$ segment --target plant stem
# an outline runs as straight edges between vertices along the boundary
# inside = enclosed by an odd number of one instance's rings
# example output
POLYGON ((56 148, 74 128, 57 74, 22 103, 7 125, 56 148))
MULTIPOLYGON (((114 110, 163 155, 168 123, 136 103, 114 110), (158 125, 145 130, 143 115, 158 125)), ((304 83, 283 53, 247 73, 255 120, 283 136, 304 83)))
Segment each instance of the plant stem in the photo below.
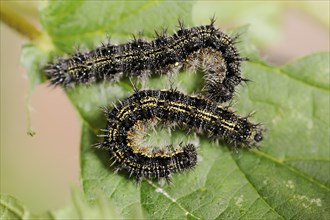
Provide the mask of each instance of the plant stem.
POLYGON ((29 22, 22 16, 16 11, 11 8, 11 7, 6 5, 6 3, 1 3, 0 12, 0 20, 15 30, 23 36, 31 40, 35 40, 41 36, 41 32, 33 25, 29 22))

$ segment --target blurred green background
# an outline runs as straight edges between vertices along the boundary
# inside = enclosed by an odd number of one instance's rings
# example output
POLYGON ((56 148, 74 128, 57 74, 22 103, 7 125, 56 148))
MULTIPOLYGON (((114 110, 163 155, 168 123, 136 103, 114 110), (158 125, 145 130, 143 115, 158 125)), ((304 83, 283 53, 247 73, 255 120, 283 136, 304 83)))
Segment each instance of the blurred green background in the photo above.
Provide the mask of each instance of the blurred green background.
MULTIPOLYGON (((32 98, 32 126, 36 133, 33 137, 27 135, 27 121, 26 100, 28 93, 28 83, 26 71, 20 64, 20 56, 21 46, 28 41, 18 34, 3 23, 1 23, 1 161, 1 193, 7 193, 13 195, 22 201, 33 211, 38 212, 63 207, 68 198, 72 186, 79 186, 79 150, 80 128, 79 120, 67 97, 61 88, 52 88, 44 84, 37 87, 32 98)), ((329 51, 329 1, 269 1, 265 2, 257 1, 238 1, 234 3, 223 1, 197 1, 193 9, 193 21, 196 25, 209 23, 209 18, 214 15, 217 19, 217 26, 224 30, 249 24, 247 33, 255 46, 265 60, 274 64, 283 64, 291 60, 314 52, 329 51)), ((41 29, 38 19, 38 1, 1 1, 1 7, 5 4, 18 10, 39 28, 41 29)))

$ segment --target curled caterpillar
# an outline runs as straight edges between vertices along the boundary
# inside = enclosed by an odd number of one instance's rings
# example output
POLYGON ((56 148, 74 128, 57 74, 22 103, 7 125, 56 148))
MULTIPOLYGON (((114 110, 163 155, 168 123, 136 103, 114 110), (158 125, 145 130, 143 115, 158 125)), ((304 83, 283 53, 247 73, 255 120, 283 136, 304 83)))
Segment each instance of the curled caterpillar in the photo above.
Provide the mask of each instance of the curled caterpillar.
POLYGON ((180 22, 180 28, 173 36, 168 36, 165 32, 157 35, 156 39, 148 42, 140 38, 126 44, 116 45, 107 44, 85 53, 77 53, 66 59, 61 59, 57 62, 46 65, 45 70, 46 75, 52 84, 66 87, 78 84, 89 84, 98 81, 116 79, 123 75, 130 77, 133 76, 142 76, 154 74, 174 73, 181 69, 197 68, 201 70, 205 73, 206 83, 205 87, 206 95, 211 99, 218 102, 229 101, 232 97, 236 86, 240 84, 243 79, 241 76, 241 62, 248 59, 240 57, 239 53, 235 45, 235 38, 231 38, 213 26, 215 21, 213 18, 210 25, 187 28, 180 22))
POLYGON ((180 172, 194 167, 197 162, 197 155, 195 147, 192 145, 174 147, 169 146, 167 151, 159 150, 151 150, 138 144, 143 129, 147 129, 152 122, 173 123, 184 128, 193 130, 198 133, 206 133, 214 139, 221 139, 226 141, 235 146, 250 147, 257 145, 263 139, 263 128, 258 124, 253 124, 245 117, 240 117, 230 111, 228 107, 224 107, 204 98, 185 95, 177 91, 170 90, 166 91, 156 90, 143 90, 135 93, 130 97, 121 101, 115 109, 111 110, 106 110, 107 126, 103 135, 105 140, 99 144, 101 147, 109 150, 117 170, 124 170, 128 171, 130 175, 134 176, 138 182, 143 178, 158 178, 162 177, 169 179, 170 173, 180 172))

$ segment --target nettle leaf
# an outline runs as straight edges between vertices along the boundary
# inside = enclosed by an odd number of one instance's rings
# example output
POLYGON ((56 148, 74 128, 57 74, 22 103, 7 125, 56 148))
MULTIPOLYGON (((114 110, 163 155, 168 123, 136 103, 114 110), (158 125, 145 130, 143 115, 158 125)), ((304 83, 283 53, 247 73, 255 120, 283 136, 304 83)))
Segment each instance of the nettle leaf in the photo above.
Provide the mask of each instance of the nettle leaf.
POLYGON ((329 73, 328 65, 329 53, 320 53, 300 59, 287 65, 277 67, 266 65, 261 62, 249 62, 244 65, 244 76, 254 81, 241 88, 237 99, 237 108, 242 115, 247 114, 254 109, 257 113, 252 117, 257 121, 263 122, 267 128, 266 137, 260 150, 242 150, 237 154, 224 146, 211 142, 206 138, 201 136, 199 151, 200 156, 198 166, 191 172, 173 175, 173 185, 167 185, 162 182, 143 181, 139 187, 132 180, 123 175, 115 174, 109 166, 109 156, 103 152, 94 150, 90 145, 97 142, 95 135, 85 126, 82 135, 82 150, 81 155, 83 184, 87 197, 93 200, 95 192, 101 190, 122 209, 121 214, 129 216, 141 207, 146 218, 192 218, 211 219, 222 218, 271 219, 308 218, 327 219, 329 211, 329 189, 330 185, 329 168, 329 91, 327 81, 329 73), (313 79, 306 77, 312 75, 315 70, 319 76, 313 79))
MULTIPOLYGON (((243 76, 253 81, 241 87, 236 98, 235 107, 240 115, 246 115, 252 111, 256 111, 253 120, 264 123, 267 131, 262 147, 258 150, 241 150, 237 153, 226 146, 211 142, 206 136, 200 136, 198 166, 193 171, 173 175, 173 184, 168 185, 163 181, 153 181, 145 180, 139 185, 122 173, 115 174, 110 165, 108 152, 95 149, 92 145, 101 141, 97 136, 98 130, 105 127, 105 117, 98 107, 111 106, 120 99, 130 96, 133 92, 131 82, 127 79, 111 83, 103 83, 87 87, 79 86, 66 92, 83 120, 81 139, 81 173, 82 183, 86 198, 93 204, 97 204, 97 195, 101 193, 114 205, 115 213, 126 218, 150 218, 171 219, 175 218, 204 219, 228 218, 233 219, 299 219, 304 218, 325 219, 329 217, 330 199, 329 131, 329 53, 320 53, 305 57, 283 66, 269 66, 255 54, 246 54, 254 60, 243 64, 243 76)), ((179 17, 191 26, 191 2, 159 1, 125 3, 117 1, 107 1, 97 4, 91 1, 50 2, 44 5, 41 11, 42 24, 55 45, 56 53, 71 52, 74 45, 85 47, 95 46, 108 33, 119 42, 126 42, 131 34, 143 30, 146 37, 153 37, 153 30, 159 30, 163 27, 168 27, 170 31, 175 29, 179 17)), ((172 79, 182 92, 195 93, 194 87, 198 87, 200 74, 181 73, 170 79, 165 76, 157 76, 145 81, 145 88, 153 88, 168 89, 172 79)), ((248 42, 243 42, 240 48, 249 48, 248 42)))

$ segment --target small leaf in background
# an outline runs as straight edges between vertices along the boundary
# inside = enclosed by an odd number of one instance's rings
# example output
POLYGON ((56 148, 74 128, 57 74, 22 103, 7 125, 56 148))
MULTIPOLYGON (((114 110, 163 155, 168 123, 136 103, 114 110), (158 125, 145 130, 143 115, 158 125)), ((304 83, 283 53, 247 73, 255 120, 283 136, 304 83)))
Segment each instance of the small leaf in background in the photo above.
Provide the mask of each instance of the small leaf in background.
POLYGON ((253 42, 259 46, 263 46, 274 43, 279 37, 281 32, 279 31, 281 26, 280 19, 280 15, 283 10, 283 5, 281 1, 267 1, 263 2, 257 1, 251 1, 239 2, 239 4, 234 4, 228 1, 198 1, 193 9, 194 21, 203 24, 206 22, 211 12, 218 18, 216 23, 229 25, 231 27, 254 24, 250 27, 249 34, 253 42))
MULTIPOLYGON (((86 199, 81 191, 77 189, 74 189, 71 194, 71 200, 65 208, 58 210, 36 215, 29 212, 26 207, 21 204, 18 200, 11 196, 2 194, 0 200, 0 220, 23 220, 38 219, 43 220, 47 219, 51 220, 72 219, 120 219, 124 218, 117 213, 116 207, 110 200, 106 200, 100 191, 97 197, 93 206, 87 203, 86 199)), ((137 215, 130 217, 138 217, 137 215)))
POLYGON ((218 23, 222 25, 228 25, 231 27, 246 25, 252 25, 249 33, 253 44, 258 46, 259 50, 264 47, 272 45, 278 41, 281 37, 283 26, 283 15, 291 13, 295 11, 302 11, 309 15, 313 16, 315 25, 319 25, 320 24, 324 26, 328 29, 330 25, 329 14, 329 1, 318 1, 316 5, 314 1, 240 1, 239 4, 234 4, 229 1, 197 1, 193 8, 193 22, 200 24, 204 24, 211 15, 209 14, 212 13, 218 18, 218 23))
POLYGON ((59 219, 57 220, 66 219, 123 219, 123 217, 119 215, 115 207, 110 200, 106 200, 100 191, 93 206, 87 203, 86 199, 83 194, 80 190, 74 189, 71 195, 71 200, 68 206, 63 209, 56 211, 51 212, 52 219, 59 219))
POLYGON ((30 213, 23 204, 13 197, 9 195, 1 194, 0 201, 0 219, 6 220, 13 219, 20 219, 25 220, 30 219, 31 216, 30 213))

